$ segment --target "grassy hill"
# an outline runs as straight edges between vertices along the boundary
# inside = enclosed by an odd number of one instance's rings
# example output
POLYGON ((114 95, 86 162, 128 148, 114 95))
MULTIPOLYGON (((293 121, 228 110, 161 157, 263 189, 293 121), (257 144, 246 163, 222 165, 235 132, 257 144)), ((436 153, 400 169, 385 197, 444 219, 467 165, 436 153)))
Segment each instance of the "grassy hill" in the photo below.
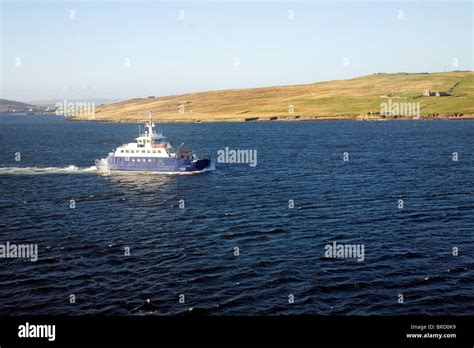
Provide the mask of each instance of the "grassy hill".
POLYGON ((446 72, 444 73, 415 73, 375 74, 347 80, 322 82, 313 84, 213 91, 155 98, 137 99, 96 107, 96 120, 131 122, 145 120, 148 109, 152 111, 156 120, 160 122, 225 121, 243 121, 254 118, 261 120, 274 119, 316 119, 347 118, 380 119, 381 103, 389 101, 401 103, 419 103, 421 118, 474 118, 474 72, 446 72), (439 97, 422 95, 425 89, 449 92, 449 96, 439 97))

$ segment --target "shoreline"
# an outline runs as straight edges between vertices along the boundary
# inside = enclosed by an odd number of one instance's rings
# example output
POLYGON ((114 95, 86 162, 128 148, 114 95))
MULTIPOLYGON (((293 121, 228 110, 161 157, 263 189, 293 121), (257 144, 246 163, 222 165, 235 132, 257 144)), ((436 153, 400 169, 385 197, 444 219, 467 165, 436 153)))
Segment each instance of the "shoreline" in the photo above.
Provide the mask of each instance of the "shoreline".
MULTIPOLYGON (((340 121, 355 121, 376 122, 399 121, 431 121, 442 120, 451 121, 474 120, 474 115, 465 115, 457 117, 441 116, 436 117, 422 116, 420 118, 406 117, 374 117, 358 116, 336 117, 310 117, 306 116, 298 117, 283 117, 285 118, 274 117, 270 118, 266 117, 254 117, 250 119, 221 119, 217 118, 207 119, 184 119, 178 120, 160 119, 156 116, 156 122, 164 124, 195 123, 197 124, 202 123, 260 123, 283 122, 317 122, 340 121)), ((88 118, 76 117, 65 117, 66 120, 79 122, 88 121, 107 123, 134 123, 139 124, 145 122, 145 120, 133 119, 123 119, 119 120, 107 119, 99 119, 92 117, 88 118)))
MULTIPOLYGON (((320 117, 314 116, 295 116, 287 117, 283 116, 261 117, 233 118, 226 118, 212 117, 207 119, 203 118, 169 119, 169 118, 161 119, 157 116, 156 121, 163 124, 196 123, 259 123, 282 122, 319 122, 342 121, 360 121, 373 122, 396 121, 429 121, 442 120, 451 121, 474 120, 474 115, 470 115, 454 116, 455 115, 421 116, 418 118, 399 116, 393 117, 383 117, 375 115, 355 115, 351 116, 345 115, 341 116, 324 116, 320 117)), ((146 121, 145 119, 121 119, 99 118, 92 116, 88 117, 82 116, 81 117, 50 114, 38 114, 30 115, 23 113, 1 113, 10 116, 59 116, 68 121, 85 122, 118 123, 140 124, 146 121)))

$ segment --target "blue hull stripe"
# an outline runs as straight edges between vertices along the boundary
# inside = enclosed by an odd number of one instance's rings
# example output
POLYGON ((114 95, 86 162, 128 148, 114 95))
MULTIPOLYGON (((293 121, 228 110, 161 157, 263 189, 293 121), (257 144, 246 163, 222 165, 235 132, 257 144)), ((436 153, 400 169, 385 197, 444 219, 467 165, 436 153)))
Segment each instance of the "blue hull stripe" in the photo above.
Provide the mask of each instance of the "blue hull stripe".
POLYGON ((132 161, 130 157, 128 161, 121 157, 110 156, 106 158, 106 167, 98 160, 96 160, 96 166, 99 170, 122 171, 153 172, 187 172, 200 171, 210 167, 210 159, 201 159, 194 162, 191 161, 173 158, 152 158, 152 162, 148 162, 148 158, 133 158, 136 160, 132 161))

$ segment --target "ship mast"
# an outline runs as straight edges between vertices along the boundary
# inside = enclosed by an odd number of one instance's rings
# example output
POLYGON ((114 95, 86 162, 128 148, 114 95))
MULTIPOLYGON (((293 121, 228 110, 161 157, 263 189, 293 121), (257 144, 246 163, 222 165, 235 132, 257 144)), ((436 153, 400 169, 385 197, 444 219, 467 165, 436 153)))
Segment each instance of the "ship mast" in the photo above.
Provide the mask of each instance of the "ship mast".
POLYGON ((149 136, 153 136, 154 134, 153 128, 155 127, 154 123, 152 121, 152 115, 150 110, 149 109, 148 120, 148 124, 147 122, 146 126, 148 130, 148 134, 149 136))

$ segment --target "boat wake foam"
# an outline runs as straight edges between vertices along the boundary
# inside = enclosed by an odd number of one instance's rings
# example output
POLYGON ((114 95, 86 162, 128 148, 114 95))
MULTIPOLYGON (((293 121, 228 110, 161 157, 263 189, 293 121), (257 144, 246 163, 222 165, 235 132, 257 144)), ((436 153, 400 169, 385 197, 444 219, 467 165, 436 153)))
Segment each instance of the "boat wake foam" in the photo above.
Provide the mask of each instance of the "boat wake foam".
MULTIPOLYGON (((73 165, 71 165, 64 167, 0 167, 0 175, 35 175, 58 174, 77 174, 96 173, 103 174, 103 172, 97 169, 96 166, 86 167, 81 168, 73 165)), ((216 170, 215 165, 212 161, 211 166, 200 171, 192 172, 166 172, 146 173, 149 174, 167 174, 172 175, 195 174, 207 172, 216 170)), ((131 174, 140 174, 136 172, 114 172, 114 174, 130 173, 131 174)), ((109 174, 109 172, 105 172, 105 174, 109 174)))
POLYGON ((82 168, 72 165, 64 167, 0 167, 0 175, 24 175, 59 174, 76 174, 93 173, 97 172, 97 168, 94 166, 82 168))
POLYGON ((167 175, 171 176, 182 175, 196 175, 216 170, 216 169, 211 167, 199 171, 183 172, 156 172, 128 171, 105 171, 101 170, 97 171, 100 175, 107 176, 114 175, 112 176, 129 175, 167 175))
POLYGON ((214 161, 211 160, 210 166, 207 168, 206 168, 200 172, 204 172, 215 171, 216 169, 214 161))
POLYGON ((97 170, 97 173, 104 176, 108 176, 112 175, 116 176, 125 175, 172 175, 170 176, 177 175, 195 175, 208 172, 215 171, 216 169, 214 161, 211 161, 210 166, 202 170, 197 171, 183 172, 158 172, 136 171, 124 171, 120 170, 120 171, 97 170))

